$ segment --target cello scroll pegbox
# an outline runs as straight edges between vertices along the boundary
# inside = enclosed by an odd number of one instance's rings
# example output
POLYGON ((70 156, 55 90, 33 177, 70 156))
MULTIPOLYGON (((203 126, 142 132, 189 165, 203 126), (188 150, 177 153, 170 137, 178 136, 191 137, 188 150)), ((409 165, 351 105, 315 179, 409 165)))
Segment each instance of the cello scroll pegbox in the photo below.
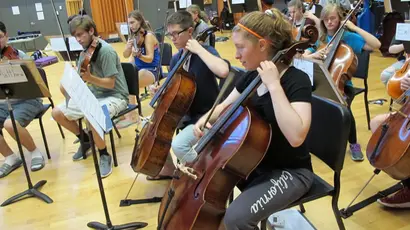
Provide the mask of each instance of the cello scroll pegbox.
POLYGON ((302 28, 302 36, 305 38, 309 39, 309 43, 310 41, 311 45, 313 45, 315 44, 319 36, 318 30, 317 30, 316 26, 311 25, 307 25, 302 28))

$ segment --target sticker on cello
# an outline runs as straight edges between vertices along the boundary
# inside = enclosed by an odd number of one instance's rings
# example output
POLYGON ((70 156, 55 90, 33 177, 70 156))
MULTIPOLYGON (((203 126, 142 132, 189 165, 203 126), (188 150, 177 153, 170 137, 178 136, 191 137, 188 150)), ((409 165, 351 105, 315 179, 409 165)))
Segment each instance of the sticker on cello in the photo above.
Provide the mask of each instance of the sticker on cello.
POLYGON ((410 41, 410 23, 397 23, 396 28, 396 32, 395 36, 396 40, 403 41, 410 41))

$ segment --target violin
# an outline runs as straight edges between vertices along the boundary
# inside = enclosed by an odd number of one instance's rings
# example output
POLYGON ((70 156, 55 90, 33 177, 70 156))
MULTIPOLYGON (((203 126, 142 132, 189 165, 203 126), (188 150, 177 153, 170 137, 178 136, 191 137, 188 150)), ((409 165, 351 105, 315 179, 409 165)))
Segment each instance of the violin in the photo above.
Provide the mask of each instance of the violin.
POLYGON ((387 85, 387 91, 390 97, 391 95, 392 99, 398 99, 404 93, 401 89, 401 80, 409 73, 410 69, 410 54, 406 54, 406 60, 401 69, 400 69, 394 73, 394 74, 388 82, 387 85))
MULTIPOLYGON (((242 93, 240 97, 222 113, 212 127, 197 143, 192 150, 198 153, 196 161, 190 163, 191 167, 176 172, 176 178, 171 181, 168 192, 163 196, 158 216, 158 230, 170 230, 181 229, 188 230, 197 229, 218 230, 225 213, 227 201, 234 188, 240 180, 246 179, 262 160, 270 144, 272 136, 270 124, 258 117, 252 108, 246 105, 249 97, 260 85, 262 81, 259 74, 242 93)), ((313 38, 308 41, 297 42, 277 53, 272 60, 276 64, 281 63, 287 66, 291 64, 294 54, 307 48, 316 41, 318 34, 316 27, 309 25, 307 34, 312 34, 313 38)))
POLYGON ((99 42, 98 38, 94 38, 92 42, 91 42, 89 46, 86 50, 82 51, 80 55, 83 57, 83 62, 81 63, 80 70, 83 71, 87 71, 88 67, 91 63, 91 62, 95 62, 96 58, 97 58, 98 52, 101 47, 101 43, 99 42))
POLYGON ((20 59, 19 56, 18 50, 10 46, 7 46, 3 48, 0 53, 0 59, 12 60, 16 59, 20 59))

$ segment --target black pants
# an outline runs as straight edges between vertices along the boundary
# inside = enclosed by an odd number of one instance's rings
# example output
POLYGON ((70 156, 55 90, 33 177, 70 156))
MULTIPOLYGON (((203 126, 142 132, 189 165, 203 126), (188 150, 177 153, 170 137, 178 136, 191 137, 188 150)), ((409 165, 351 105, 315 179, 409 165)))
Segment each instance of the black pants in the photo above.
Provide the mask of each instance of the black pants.
POLYGON ((350 144, 354 144, 357 143, 357 135, 355 119, 352 112, 351 107, 351 105, 355 96, 354 93, 354 89, 352 86, 348 86, 346 85, 344 89, 346 96, 346 103, 347 101, 349 111, 351 115, 351 122, 349 138, 349 142, 350 144))

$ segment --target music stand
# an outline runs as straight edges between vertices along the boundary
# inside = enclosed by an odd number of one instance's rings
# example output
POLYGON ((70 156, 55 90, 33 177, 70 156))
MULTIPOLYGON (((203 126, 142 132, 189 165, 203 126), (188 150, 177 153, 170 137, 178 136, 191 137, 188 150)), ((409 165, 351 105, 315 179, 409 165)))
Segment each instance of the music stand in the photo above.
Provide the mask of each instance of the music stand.
POLYGON ((90 138, 90 142, 96 174, 98 184, 106 220, 106 224, 94 221, 87 224, 89 228, 104 230, 137 229, 147 226, 149 224, 142 222, 136 222, 114 226, 113 225, 110 219, 104 188, 100 172, 95 146, 94 137, 91 130, 95 130, 101 138, 104 138, 104 134, 112 128, 112 124, 106 104, 100 107, 98 101, 89 89, 85 82, 80 77, 77 72, 73 69, 69 63, 66 63, 64 74, 61 80, 61 84, 64 88, 66 92, 70 97, 78 106, 86 118, 86 129, 88 130, 88 134, 90 138))
POLYGON ((32 99, 44 97, 50 97, 50 94, 33 61, 22 61, 18 60, 10 61, 12 60, 5 62, 0 62, 0 99, 5 99, 8 106, 8 112, 9 112, 19 151, 23 164, 25 174, 28 185, 28 189, 18 194, 13 196, 2 203, 1 206, 3 207, 18 201, 23 197, 27 195, 29 197, 36 197, 49 204, 53 202, 53 200, 45 194, 39 191, 40 188, 48 182, 45 179, 38 182, 33 186, 28 170, 20 140, 10 99, 32 99), (17 73, 18 70, 12 70, 13 67, 20 68, 20 72, 17 73), (10 74, 6 75, 3 70, 7 71, 6 68, 10 74), (21 78, 26 79, 26 80, 20 81, 21 78))
MULTIPOLYGON (((337 88, 329 72, 325 66, 324 66, 322 61, 314 60, 298 59, 294 58, 294 63, 299 60, 305 62, 305 65, 313 65, 313 67, 308 68, 308 67, 301 69, 305 72, 313 79, 312 89, 312 93, 318 96, 330 99, 340 104, 347 106, 347 102, 337 88), (310 71, 306 70, 310 68, 310 71)), ((294 67, 298 68, 297 66, 294 67)))
POLYGON ((121 225, 113 226, 111 221, 110 219, 108 207, 106 200, 104 189, 97 159, 96 151, 94 141, 93 135, 90 128, 89 129, 90 123, 86 122, 87 126, 88 134, 90 138, 90 142, 92 151, 94 164, 98 183, 103 206, 106 219, 106 224, 103 224, 99 222, 93 221, 88 223, 87 225, 89 228, 98 229, 116 230, 125 229, 137 229, 146 227, 148 224, 144 222, 137 222, 125 224, 121 225))

